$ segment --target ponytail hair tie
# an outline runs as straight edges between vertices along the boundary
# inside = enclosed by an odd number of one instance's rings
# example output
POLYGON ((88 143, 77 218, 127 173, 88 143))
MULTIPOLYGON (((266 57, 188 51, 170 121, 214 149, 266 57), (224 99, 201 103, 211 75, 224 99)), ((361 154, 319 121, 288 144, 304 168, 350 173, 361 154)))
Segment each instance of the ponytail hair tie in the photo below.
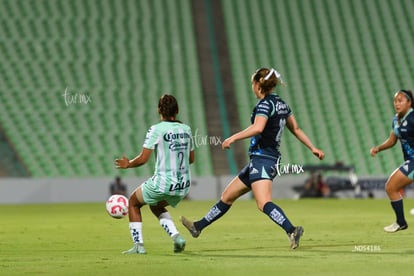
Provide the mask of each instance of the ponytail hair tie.
POLYGON ((282 78, 281 79, 281 74, 273 68, 271 68, 269 72, 264 78, 266 80, 268 80, 274 73, 276 77, 281 84, 285 83, 284 82, 282 78))

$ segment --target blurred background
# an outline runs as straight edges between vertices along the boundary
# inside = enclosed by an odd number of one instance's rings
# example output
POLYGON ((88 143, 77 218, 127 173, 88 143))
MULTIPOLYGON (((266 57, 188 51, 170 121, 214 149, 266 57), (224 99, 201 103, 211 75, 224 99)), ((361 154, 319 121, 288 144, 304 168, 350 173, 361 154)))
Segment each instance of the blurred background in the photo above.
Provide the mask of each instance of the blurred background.
MULTIPOLYGON (((109 192, 109 184, 119 175, 130 191, 153 173, 154 160, 137 169, 119 171, 114 168, 113 160, 123 155, 133 158, 140 152, 147 129, 159 120, 157 109, 158 98, 165 93, 176 95, 180 106, 179 119, 192 127, 196 149, 196 160, 192 167, 194 181, 190 199, 212 199, 217 197, 226 183, 246 162, 248 141, 240 142, 228 151, 221 151, 221 141, 250 124, 250 113, 257 100, 251 90, 250 75, 259 67, 275 67, 288 85, 277 87, 277 92, 291 107, 301 127, 318 147, 325 151, 326 159, 320 162, 287 131, 283 135, 281 147, 284 167, 305 167, 304 172, 289 172, 275 180, 275 197, 298 197, 304 184, 313 172, 321 173, 333 192, 349 191, 351 196, 370 197, 381 196, 386 178, 403 160, 399 144, 373 158, 368 154, 371 147, 383 142, 389 135, 393 113, 392 97, 398 89, 412 89, 414 66, 414 21, 407 12, 414 9, 412 0, 165 0, 0 0, 0 203, 7 203, 105 200, 109 192)), ((406 196, 412 196, 411 188, 406 196)))

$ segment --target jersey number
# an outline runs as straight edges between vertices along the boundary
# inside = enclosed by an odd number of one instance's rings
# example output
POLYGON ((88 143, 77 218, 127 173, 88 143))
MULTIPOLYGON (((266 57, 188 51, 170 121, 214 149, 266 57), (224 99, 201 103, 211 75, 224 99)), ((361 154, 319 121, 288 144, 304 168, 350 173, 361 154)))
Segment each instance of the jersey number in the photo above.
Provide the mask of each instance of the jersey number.
POLYGON ((179 169, 184 169, 183 164, 184 166, 184 152, 180 152, 182 151, 178 152, 179 165, 179 169))

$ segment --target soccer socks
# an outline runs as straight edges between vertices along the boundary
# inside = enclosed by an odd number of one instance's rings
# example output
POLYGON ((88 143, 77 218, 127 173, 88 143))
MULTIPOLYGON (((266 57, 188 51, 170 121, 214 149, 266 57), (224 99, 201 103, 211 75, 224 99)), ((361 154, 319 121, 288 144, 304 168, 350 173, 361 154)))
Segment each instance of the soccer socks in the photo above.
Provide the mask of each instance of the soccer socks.
POLYGON ((218 219, 222 216, 230 209, 231 205, 226 204, 220 200, 221 201, 217 202, 201 220, 194 222, 194 226, 197 230, 201 232, 203 229, 218 219))
POLYGON ((142 233, 142 222, 130 222, 129 225, 129 227, 131 235, 133 242, 138 244, 142 244, 144 243, 142 233))
POLYGON ((160 224, 162 227, 171 238, 175 237, 179 233, 169 213, 170 212, 164 212, 158 217, 160 224))
POLYGON ((396 217, 396 222, 401 226, 407 225, 407 223, 404 216, 403 201, 402 197, 401 199, 393 201, 391 201, 391 205, 395 213, 396 217))
POLYGON ((295 228, 291 223, 284 213, 282 209, 274 203, 272 202, 268 202, 264 205, 263 210, 263 212, 268 215, 270 219, 283 228, 288 234, 293 232, 295 228))
MULTIPOLYGON (((268 215, 270 219, 283 228, 288 234, 294 232, 295 228, 286 216, 281 208, 272 202, 267 202, 263 208, 263 212, 268 215)), ((230 209, 231 205, 226 204, 220 200, 221 201, 217 202, 201 220, 194 222, 195 229, 201 232, 203 229, 221 217, 230 209)))

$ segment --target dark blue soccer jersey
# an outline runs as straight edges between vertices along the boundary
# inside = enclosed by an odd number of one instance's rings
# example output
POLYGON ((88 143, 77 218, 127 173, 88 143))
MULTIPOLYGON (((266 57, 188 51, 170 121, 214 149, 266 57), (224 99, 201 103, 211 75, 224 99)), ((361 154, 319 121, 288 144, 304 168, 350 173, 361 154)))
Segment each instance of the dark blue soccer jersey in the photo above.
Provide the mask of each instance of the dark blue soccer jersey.
POLYGON ((280 157, 280 153, 279 149, 283 130, 286 124, 286 120, 292 113, 290 108, 277 94, 271 94, 258 101, 251 115, 251 123, 253 124, 256 116, 263 116, 267 118, 266 125, 262 133, 251 138, 249 150, 249 155, 260 156, 276 159, 280 157))
POLYGON ((396 137, 400 140, 404 158, 404 160, 414 160, 414 114, 413 109, 410 109, 404 117, 398 123, 398 118, 396 114, 393 119, 392 128, 396 137))

